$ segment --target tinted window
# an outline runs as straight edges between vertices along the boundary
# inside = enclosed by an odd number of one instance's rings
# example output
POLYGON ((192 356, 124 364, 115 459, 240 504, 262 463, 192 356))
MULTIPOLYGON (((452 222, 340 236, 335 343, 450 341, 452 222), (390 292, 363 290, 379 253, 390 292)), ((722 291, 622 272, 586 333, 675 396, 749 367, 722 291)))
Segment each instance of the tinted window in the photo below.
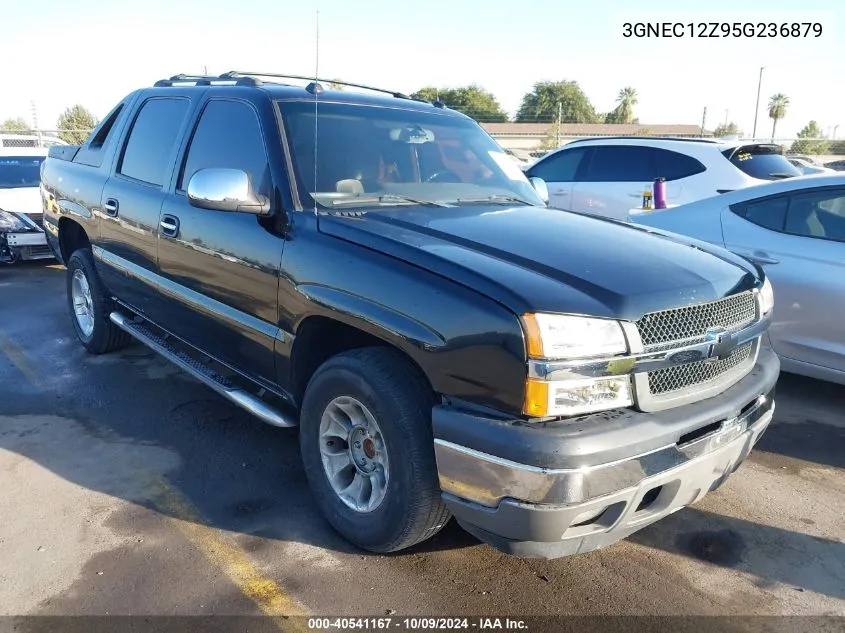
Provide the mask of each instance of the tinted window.
POLYGON ((786 232, 794 234, 829 239, 839 241, 845 241, 845 190, 840 189, 798 194, 793 196, 790 203, 786 221, 786 232))
POLYGON ((579 167, 582 162, 587 150, 586 148, 580 148, 576 149, 563 150, 541 161, 528 172, 531 177, 538 177, 547 182, 573 182, 579 167))
POLYGON ((676 180, 704 172, 706 169, 704 165, 694 158, 677 152, 656 148, 652 148, 655 164, 655 177, 662 177, 669 181, 676 180))
POLYGON ((654 154, 651 148, 632 146, 597 146, 594 150, 587 175, 584 180, 590 182, 642 182, 651 181, 656 177, 653 158, 654 154))
POLYGON ((183 99, 164 98, 150 100, 144 104, 134 123, 124 151, 119 173, 149 183, 161 186, 166 181, 169 158, 179 138, 179 132, 190 103, 183 99))
POLYGON ((0 158, 0 189, 16 188, 23 187, 38 187, 40 183, 40 170, 41 164, 44 160, 43 156, 4 156, 0 158))
POLYGON ((205 107, 191 141, 179 186, 182 190, 186 189, 191 177, 196 171, 206 168, 229 168, 242 170, 251 175, 253 186, 258 193, 269 193, 269 169, 262 135, 257 115, 251 106, 242 102, 219 100, 212 100, 205 107))
POLYGON ((774 180, 803 175, 803 172, 790 163, 782 154, 782 149, 776 145, 750 145, 722 152, 726 159, 746 174, 754 178, 765 180, 774 180))
POLYGON ((753 223, 775 231, 783 231, 789 199, 785 197, 771 198, 745 204, 746 205, 734 209, 737 213, 753 223))

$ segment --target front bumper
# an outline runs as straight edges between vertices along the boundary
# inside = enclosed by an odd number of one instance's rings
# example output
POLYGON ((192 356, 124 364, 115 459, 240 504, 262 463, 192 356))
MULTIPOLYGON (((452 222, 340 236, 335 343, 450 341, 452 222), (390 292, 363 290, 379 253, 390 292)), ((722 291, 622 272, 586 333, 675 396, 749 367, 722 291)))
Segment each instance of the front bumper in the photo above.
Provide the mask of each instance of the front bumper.
POLYGON ((655 413, 607 412, 570 421, 540 425, 489 418, 437 406, 434 411, 435 450, 443 498, 461 525, 468 531, 501 550, 522 556, 560 557, 604 547, 697 500, 720 485, 742 463, 769 424, 774 411, 774 388, 779 372, 779 361, 773 351, 763 348, 752 372, 720 395, 693 404, 655 413))
POLYGON ((27 232, 18 232, 0 233, 0 260, 9 261, 47 259, 53 258, 53 254, 48 245, 45 233, 40 231, 29 231, 27 232))

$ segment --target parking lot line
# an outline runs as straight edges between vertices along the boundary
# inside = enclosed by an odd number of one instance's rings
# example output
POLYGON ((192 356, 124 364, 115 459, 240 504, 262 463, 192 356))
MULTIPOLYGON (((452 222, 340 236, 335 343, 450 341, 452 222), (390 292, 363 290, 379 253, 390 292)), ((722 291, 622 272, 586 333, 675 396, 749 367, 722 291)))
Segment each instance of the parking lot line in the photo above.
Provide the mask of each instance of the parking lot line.
POLYGON ((15 345, 7 336, 0 332, 0 350, 37 390, 42 388, 42 381, 36 370, 29 362, 22 350, 15 345))
POLYGON ((305 631, 306 627, 301 619, 289 620, 285 618, 310 615, 294 598, 289 596, 279 584, 263 575, 242 550, 224 540, 218 530, 208 526, 191 503, 186 499, 163 478, 159 477, 154 482, 154 493, 153 502, 156 508, 171 518, 175 525, 189 541, 203 553, 210 562, 220 568, 233 583, 267 615, 273 617, 278 627, 284 631, 305 631))

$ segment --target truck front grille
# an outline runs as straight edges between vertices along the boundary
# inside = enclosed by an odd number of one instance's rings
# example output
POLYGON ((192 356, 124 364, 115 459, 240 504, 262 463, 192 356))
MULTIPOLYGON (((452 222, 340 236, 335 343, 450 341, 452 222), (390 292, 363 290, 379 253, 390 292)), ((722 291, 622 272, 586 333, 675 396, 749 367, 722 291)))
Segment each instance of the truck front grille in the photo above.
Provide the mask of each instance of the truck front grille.
MULTIPOLYGON (((656 410, 697 401, 729 387, 748 373, 756 361, 759 346, 757 339, 736 349, 726 359, 700 361, 641 374, 634 380, 639 407, 644 411, 656 410)), ((645 314, 636 324, 645 352, 657 352, 697 344, 706 340, 707 330, 711 328, 724 328, 729 331, 739 331, 754 323, 758 317, 755 296, 750 290, 712 302, 645 314)))
POLYGON ((756 306, 753 294, 749 291, 727 297, 718 301, 645 314, 637 323, 639 333, 646 351, 657 351, 696 343, 704 340, 708 328, 723 327, 731 331, 737 331, 753 323, 756 318, 756 306))
POLYGON ((659 370, 648 373, 648 382, 649 390, 652 395, 666 394, 711 382, 741 365, 751 357, 753 343, 747 343, 735 350, 727 358, 714 361, 702 361, 659 370))

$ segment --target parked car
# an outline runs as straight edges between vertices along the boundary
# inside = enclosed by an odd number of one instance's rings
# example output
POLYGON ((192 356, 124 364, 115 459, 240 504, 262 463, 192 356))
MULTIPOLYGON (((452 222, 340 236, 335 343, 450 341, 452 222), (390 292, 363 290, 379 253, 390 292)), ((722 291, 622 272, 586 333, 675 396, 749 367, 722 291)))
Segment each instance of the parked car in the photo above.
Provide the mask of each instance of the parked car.
POLYGON ((845 175, 819 175, 753 187, 671 209, 638 215, 634 221, 646 226, 682 234, 723 246, 765 268, 778 299, 768 336, 786 371, 845 384, 845 204, 845 175))
POLYGON ((631 209, 642 205, 643 192, 652 190, 654 180, 659 177, 665 178, 668 203, 674 206, 768 181, 803 175, 783 155, 783 149, 778 145, 716 139, 690 139, 635 137, 600 137, 573 141, 542 158, 526 170, 528 177, 538 177, 547 182, 551 207, 625 220, 631 209))
POLYGON ((832 169, 835 171, 845 171, 845 160, 838 160, 825 163, 825 167, 832 169))
POLYGON ((828 173, 828 174, 835 173, 835 170, 830 168, 818 165, 805 158, 797 157, 788 157, 789 162, 794 166, 801 171, 803 175, 812 175, 828 173))
POLYGON ((349 541, 370 551, 398 551, 435 535, 453 514, 465 529, 505 551, 526 556, 562 556, 604 547, 704 496, 737 468, 772 418, 778 357, 760 344, 772 307, 771 286, 758 268, 718 247, 691 248, 688 239, 651 236, 644 229, 546 208, 542 181, 531 182, 479 125, 463 114, 387 91, 387 96, 323 89, 322 79, 301 88, 287 77, 230 73, 220 77, 174 77, 122 99, 81 147, 53 148, 42 172, 49 244, 67 265, 68 304, 77 338, 90 353, 112 352, 134 336, 266 423, 298 427, 305 474, 323 516, 349 541))
POLYGON ((45 234, 42 225, 42 202, 40 192, 40 168, 47 154, 47 149, 24 147, 22 148, 0 148, 0 263, 11 263, 22 260, 52 259, 53 255, 47 245, 45 234))
POLYGON ((66 145, 66 143, 58 137, 41 133, 16 133, 0 133, 0 149, 4 148, 8 149, 25 148, 47 148, 56 145, 66 145))

